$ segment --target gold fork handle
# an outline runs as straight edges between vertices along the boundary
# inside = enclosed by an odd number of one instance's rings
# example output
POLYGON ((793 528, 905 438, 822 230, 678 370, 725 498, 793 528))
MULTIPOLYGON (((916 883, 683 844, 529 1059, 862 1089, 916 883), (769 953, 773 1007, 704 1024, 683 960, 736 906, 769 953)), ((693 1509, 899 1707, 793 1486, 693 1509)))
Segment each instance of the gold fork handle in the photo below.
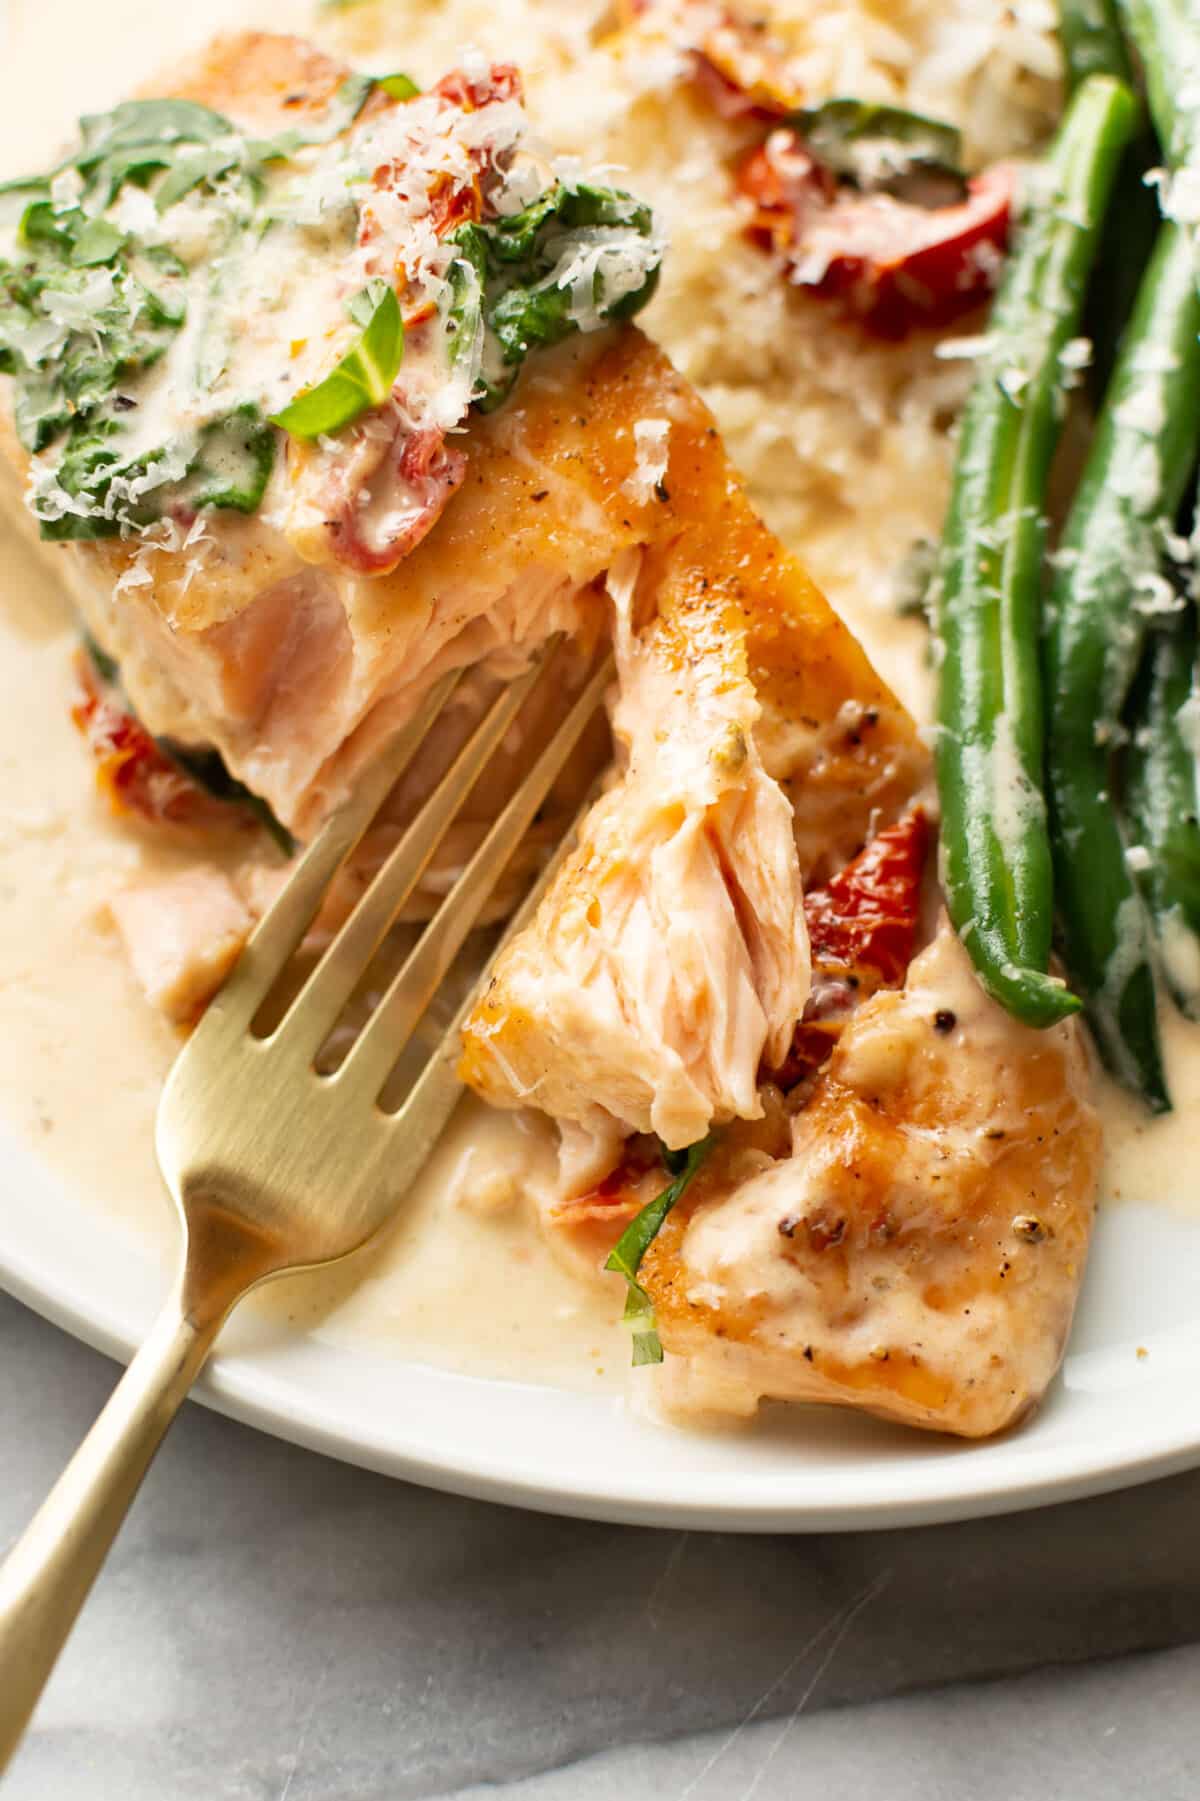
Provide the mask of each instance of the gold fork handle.
POLYGON ((221 1324, 221 1314, 198 1323, 186 1317, 178 1292, 169 1301, 88 1434, 0 1569, 0 1773, 15 1750, 40 1694, 158 1446, 206 1358, 221 1324))

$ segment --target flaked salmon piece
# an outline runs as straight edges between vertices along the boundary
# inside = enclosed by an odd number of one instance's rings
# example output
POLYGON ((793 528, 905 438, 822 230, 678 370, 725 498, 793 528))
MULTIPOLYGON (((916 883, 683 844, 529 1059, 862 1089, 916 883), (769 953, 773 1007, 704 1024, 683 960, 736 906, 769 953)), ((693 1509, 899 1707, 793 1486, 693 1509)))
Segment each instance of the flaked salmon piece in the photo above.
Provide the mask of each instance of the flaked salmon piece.
POLYGON ((679 618, 664 587, 654 597, 660 609, 640 636, 635 630, 637 556, 628 571, 610 577, 617 614, 616 647, 620 692, 612 722, 626 762, 620 783, 590 813, 577 851, 533 930, 512 946, 467 1034, 470 1077, 491 1096, 493 1069, 518 1100, 585 1125, 608 1118, 681 1146, 702 1137, 713 1117, 725 1119, 757 1111, 757 1069, 763 1054, 782 1056, 807 996, 810 973, 799 870, 788 802, 764 769, 752 735, 759 709, 740 640, 725 639, 719 618, 679 618), (496 1012, 502 1012, 501 1030, 489 1031, 496 1012))
POLYGON ((1101 1151, 1085 1038, 1074 1020, 1042 1033, 1019 1025, 980 990, 959 941, 943 917, 933 941, 913 961, 903 990, 879 993, 860 1008, 791 1125, 791 1149, 740 1182, 730 1176, 737 1132, 665 1224, 642 1265, 639 1278, 652 1298, 667 1359, 667 1400, 677 1406, 750 1414, 762 1398, 849 1404, 906 1423, 978 1438, 1019 1421, 1043 1396, 1062 1355, 1086 1259, 1101 1151))
POLYGON ((192 1024, 227 977, 242 948, 254 918, 228 877, 213 865, 198 863, 194 867, 155 881, 129 887, 113 896, 108 906, 135 977, 150 1002, 176 1024, 192 1024))
POLYGON ((926 758, 907 715, 803 571, 754 515, 702 405, 673 377, 659 390, 650 355, 618 346, 604 358, 604 401, 633 421, 662 412, 670 423, 657 529, 630 559, 612 565, 620 694, 612 718, 623 761, 617 783, 596 805, 532 924, 506 950, 464 1032, 463 1077, 492 1104, 536 1106, 556 1117, 599 1130, 654 1131, 673 1147, 695 1141, 715 1122, 757 1116, 759 1063, 781 1060, 807 997, 809 976, 801 884, 847 861, 876 823, 894 818, 927 777, 926 758))

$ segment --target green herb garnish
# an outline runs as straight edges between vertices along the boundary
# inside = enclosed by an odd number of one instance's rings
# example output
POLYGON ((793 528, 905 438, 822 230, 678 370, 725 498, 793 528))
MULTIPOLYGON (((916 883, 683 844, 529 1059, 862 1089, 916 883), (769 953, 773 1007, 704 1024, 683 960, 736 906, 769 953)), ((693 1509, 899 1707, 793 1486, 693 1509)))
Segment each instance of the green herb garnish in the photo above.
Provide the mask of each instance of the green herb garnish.
POLYGON ((663 1351, 655 1326, 653 1302, 635 1278, 642 1260, 665 1220, 684 1192, 713 1144, 709 1136, 683 1151, 662 1150, 663 1161, 673 1180, 660 1194, 642 1208, 626 1229, 603 1266, 625 1277, 628 1289, 623 1318, 632 1329, 632 1362, 634 1366, 663 1362, 663 1351))
POLYGON ((217 750, 182 747, 168 739, 158 739, 159 748, 194 781, 214 797, 231 805, 241 807, 253 814, 285 855, 291 857, 297 848, 296 840, 277 818, 267 803, 231 774, 217 750))
POLYGON ((917 174, 941 176, 961 191, 965 184, 961 164, 961 133, 953 126, 906 109, 849 98, 835 98, 793 114, 789 121, 816 158, 836 175, 867 191, 894 192, 917 174))
MULTIPOLYGON (((50 174, 0 184, 0 217, 16 240, 7 260, 0 259, 0 372, 13 377, 12 411, 20 441, 35 458, 29 504, 48 540, 82 540, 124 535, 202 508, 255 511, 270 477, 279 428, 307 440, 338 431, 389 397, 404 356, 404 326, 397 296, 386 282, 372 282, 349 307, 360 334, 331 372, 266 419, 278 389, 222 390, 232 368, 233 290, 268 232, 345 232, 347 248, 355 241, 352 214, 367 176, 349 159, 335 170, 321 163, 321 187, 313 207, 285 187, 279 210, 269 170, 304 147, 328 143, 345 131, 376 89, 402 103, 420 91, 405 73, 347 76, 311 126, 260 140, 246 135, 225 116, 190 100, 134 100, 80 121, 80 146, 50 174), (197 314, 178 373, 190 384, 181 413, 159 437, 145 376, 175 345, 191 306, 197 314)), ((456 230, 443 310, 450 365, 479 370, 463 403, 487 411, 505 400, 529 351, 634 314, 653 293, 661 253, 648 208, 618 190, 568 179, 554 182, 528 207, 456 230)))
POLYGON ((348 425, 364 411, 388 400, 403 358, 404 330, 396 294, 388 284, 375 280, 349 304, 350 317, 363 327, 361 338, 326 378, 298 396, 271 421, 298 438, 310 440, 348 425))
MULTIPOLYGON (((153 741, 163 753, 192 780, 215 798, 251 812, 285 855, 290 856, 295 852, 296 842, 264 800, 231 775, 219 753, 212 748, 200 749, 181 746, 169 738, 157 738, 153 741)), ((105 685, 118 691, 122 706, 135 718, 121 685, 119 665, 99 644, 88 631, 83 632, 83 647, 97 674, 105 685)))
POLYGON ((402 101, 418 96, 422 89, 404 72, 396 72, 388 75, 376 78, 375 85, 382 91, 394 99, 402 101))
POLYGON ((164 499, 195 510, 210 506, 251 513, 257 510, 274 465, 276 436, 253 405, 248 403, 203 428, 193 449, 171 447, 150 455, 123 459, 104 430, 72 439, 56 471, 60 489, 81 507, 42 521, 42 536, 52 541, 92 540, 118 535, 124 525, 146 526, 162 515, 164 499))
POLYGON ((451 295, 447 318, 454 335, 453 357, 461 358, 475 344, 480 328, 485 334, 483 366, 473 399, 481 411, 491 411, 507 398, 530 349, 553 345, 580 328, 577 273, 592 264, 589 296, 595 317, 602 323, 630 318, 649 301, 657 284, 660 249, 654 238, 651 210, 625 192, 582 182, 557 182, 524 209, 493 221, 463 224, 448 236, 459 254, 449 273, 451 295))

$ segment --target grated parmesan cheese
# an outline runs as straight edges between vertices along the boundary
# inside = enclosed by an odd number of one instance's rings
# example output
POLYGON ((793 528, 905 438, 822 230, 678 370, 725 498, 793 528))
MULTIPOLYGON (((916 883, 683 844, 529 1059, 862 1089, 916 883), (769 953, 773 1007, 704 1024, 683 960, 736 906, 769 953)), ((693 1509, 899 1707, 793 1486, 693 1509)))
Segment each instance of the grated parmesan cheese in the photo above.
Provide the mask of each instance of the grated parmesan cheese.
POLYGON ((1155 571, 1145 571, 1136 577, 1133 585, 1134 591, 1131 604, 1136 612, 1147 618, 1169 616, 1182 610, 1186 603, 1170 581, 1155 571))
POLYGON ((643 504, 649 501, 664 481, 668 469, 670 421, 658 418, 645 418, 637 421, 633 427, 636 453, 635 469, 625 484, 635 500, 643 504))

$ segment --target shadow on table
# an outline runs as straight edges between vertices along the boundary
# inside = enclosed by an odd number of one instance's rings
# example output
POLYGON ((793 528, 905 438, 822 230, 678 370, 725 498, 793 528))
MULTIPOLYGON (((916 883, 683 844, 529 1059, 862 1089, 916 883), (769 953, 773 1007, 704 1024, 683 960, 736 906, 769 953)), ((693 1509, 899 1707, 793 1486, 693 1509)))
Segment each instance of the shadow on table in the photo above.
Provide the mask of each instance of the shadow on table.
MULTIPOLYGON (((174 1428, 59 1668, 5 1797, 43 1801, 51 1760, 59 1793, 72 1759, 85 1771, 103 1754, 107 1795, 167 1798, 363 1796, 398 1801, 559 1765, 602 1748, 816 1706, 1200 1638, 1200 1472, 1102 1499, 982 1522, 881 1534, 759 1538, 607 1526, 548 1518, 420 1490, 298 1450, 192 1405, 174 1428)), ((22 1525, 111 1387, 113 1366, 1 1295, 0 1539, 22 1525)))

